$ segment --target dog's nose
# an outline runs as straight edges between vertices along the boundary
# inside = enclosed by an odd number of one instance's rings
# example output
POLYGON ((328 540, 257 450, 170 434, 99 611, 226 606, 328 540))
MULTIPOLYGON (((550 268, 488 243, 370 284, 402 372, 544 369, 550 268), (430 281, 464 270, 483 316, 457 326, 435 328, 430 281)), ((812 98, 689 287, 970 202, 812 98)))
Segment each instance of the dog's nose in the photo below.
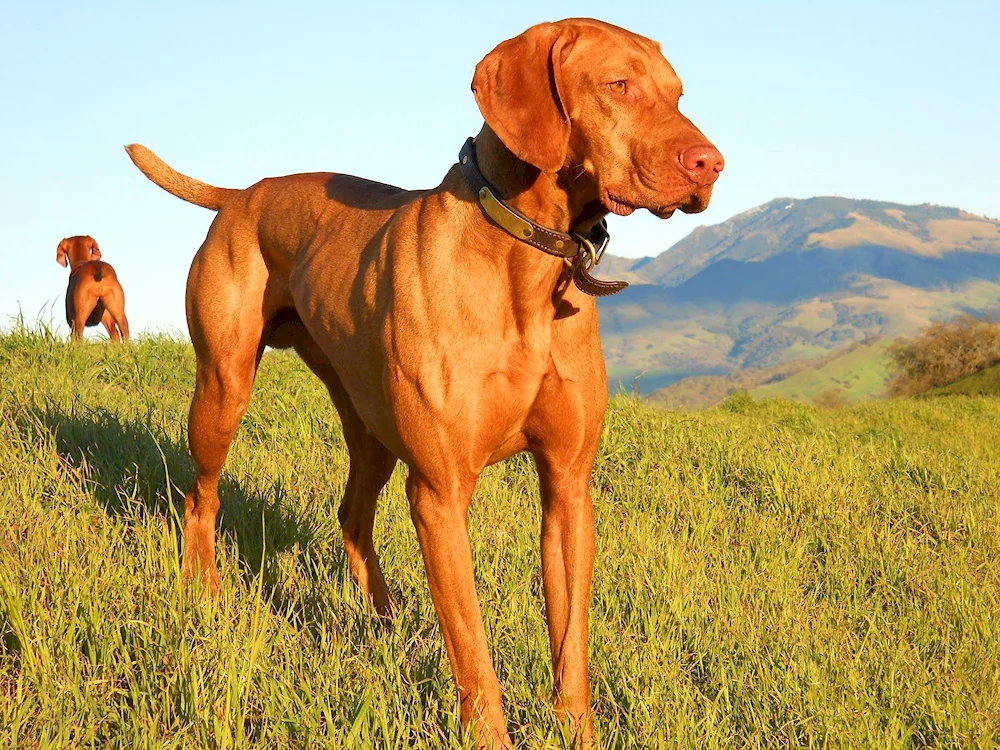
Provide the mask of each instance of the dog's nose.
POLYGON ((680 152, 679 159, 681 166, 691 179, 699 185, 708 185, 715 182, 724 167, 724 160, 722 154, 714 147, 708 144, 700 144, 688 148, 680 152))

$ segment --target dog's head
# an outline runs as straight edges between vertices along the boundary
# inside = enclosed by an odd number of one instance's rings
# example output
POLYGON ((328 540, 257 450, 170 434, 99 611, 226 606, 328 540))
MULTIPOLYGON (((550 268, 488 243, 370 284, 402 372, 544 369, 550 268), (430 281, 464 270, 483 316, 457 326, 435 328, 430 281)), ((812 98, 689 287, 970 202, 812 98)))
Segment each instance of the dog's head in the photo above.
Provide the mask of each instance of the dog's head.
POLYGON ((471 87, 487 124, 517 157, 545 172, 564 172, 571 181, 586 177, 607 211, 625 216, 642 207, 665 219, 678 208, 687 213, 697 213, 708 207, 713 185, 724 165, 722 155, 678 109, 683 85, 656 42, 611 25, 588 19, 572 19, 539 25, 497 46, 477 66, 471 87))
POLYGON ((71 269, 83 263, 101 258, 101 252, 96 241, 91 236, 73 236, 62 240, 57 247, 56 261, 65 268, 68 264, 71 269))

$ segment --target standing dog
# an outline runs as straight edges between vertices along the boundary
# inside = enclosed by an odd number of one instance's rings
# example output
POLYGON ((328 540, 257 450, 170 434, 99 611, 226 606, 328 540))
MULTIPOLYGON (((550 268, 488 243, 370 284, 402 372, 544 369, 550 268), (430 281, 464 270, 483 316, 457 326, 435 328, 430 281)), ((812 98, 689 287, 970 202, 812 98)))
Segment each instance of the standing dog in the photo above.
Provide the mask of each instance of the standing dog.
POLYGON ((70 266, 70 274, 66 297, 66 318, 75 341, 82 341, 85 326, 90 327, 102 322, 112 341, 129 341, 129 330, 124 308, 124 293, 113 267, 100 259, 102 255, 97 243, 91 236, 74 236, 62 240, 57 247, 56 261, 64 267, 70 266))
POLYGON ((474 486, 483 468, 522 450, 533 453, 540 477, 542 574, 557 706, 584 747, 592 743, 588 661, 588 620, 595 528, 589 484, 608 396, 594 295, 617 289, 586 274, 604 243, 602 217, 646 208, 660 217, 705 210, 723 162, 721 155, 678 109, 682 84, 656 42, 589 18, 537 25, 496 47, 477 66, 471 87, 486 123, 436 188, 413 192, 347 175, 316 173, 266 179, 244 190, 218 188, 178 173, 141 145, 126 147, 132 160, 151 181, 184 200, 219 212, 191 266, 186 295, 187 319, 197 359, 196 385, 189 417, 189 441, 197 476, 185 499, 185 569, 218 586, 215 552, 218 480, 249 397, 263 347, 294 348, 325 384, 342 419, 351 462, 339 515, 351 573, 381 614, 391 613, 389 596, 371 536, 377 498, 398 460, 408 464, 407 496, 458 691, 463 724, 473 724, 479 745, 511 745, 476 593, 467 517, 474 486))

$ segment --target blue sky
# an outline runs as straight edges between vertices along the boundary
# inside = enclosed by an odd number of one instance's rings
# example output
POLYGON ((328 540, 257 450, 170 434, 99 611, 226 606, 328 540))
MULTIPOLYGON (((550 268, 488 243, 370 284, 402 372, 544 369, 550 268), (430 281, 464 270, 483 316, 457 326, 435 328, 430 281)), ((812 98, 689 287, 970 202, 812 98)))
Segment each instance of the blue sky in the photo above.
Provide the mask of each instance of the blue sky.
POLYGON ((1000 2, 652 2, 354 3, 247 2, 93 3, 7 2, 0 6, 0 219, 5 273, 0 274, 0 328, 21 310, 32 320, 47 308, 62 331, 66 271, 55 263, 55 247, 63 236, 90 233, 123 279, 132 329, 184 333, 183 292, 187 270, 214 214, 180 202, 146 181, 127 159, 122 144, 141 141, 182 171, 215 184, 242 188, 262 177, 298 171, 336 170, 413 188, 437 185, 466 137, 482 124, 469 88, 474 66, 494 45, 539 21, 591 15, 659 40, 686 87, 681 109, 722 149, 728 163, 708 212, 662 222, 644 213, 612 221, 613 253, 634 256, 660 253, 700 224, 711 224, 778 196, 844 195, 911 203, 933 202, 995 217, 1000 215, 1000 2))

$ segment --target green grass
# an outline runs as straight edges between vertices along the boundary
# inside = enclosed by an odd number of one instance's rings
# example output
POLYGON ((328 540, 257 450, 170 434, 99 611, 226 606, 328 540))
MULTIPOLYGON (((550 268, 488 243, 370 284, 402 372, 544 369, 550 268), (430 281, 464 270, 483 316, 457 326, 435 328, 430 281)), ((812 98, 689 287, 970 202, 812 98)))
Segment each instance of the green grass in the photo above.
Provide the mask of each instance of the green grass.
POLYGON ((991 396, 1000 396, 1000 365, 996 365, 975 373, 950 384, 933 390, 927 395, 936 396, 950 395, 991 396))
POLYGON ((806 369, 775 383, 759 386, 751 391, 751 395, 757 398, 780 397, 795 401, 810 401, 824 393, 835 392, 842 401, 849 402, 860 401, 884 394, 890 376, 886 354, 886 349, 891 342, 883 337, 871 344, 859 344, 844 354, 824 363, 820 367, 806 369))
MULTIPOLYGON (((255 748, 456 747, 463 745, 450 673, 397 471, 384 495, 377 519, 377 541, 399 614, 389 627, 374 620, 346 570, 335 513, 348 461, 337 420, 320 384, 294 358, 270 353, 263 361, 252 405, 233 447, 222 483, 221 597, 213 602, 185 584, 179 573, 178 503, 192 475, 183 432, 194 367, 189 346, 150 338, 126 347, 67 344, 43 331, 17 330, 0 340, 0 747, 255 748)), ((601 747, 701 748, 992 748, 1000 741, 1000 532, 997 519, 1000 452, 1000 400, 982 397, 873 402, 842 410, 736 397, 707 412, 689 415, 655 410, 627 398, 612 401, 593 481, 598 541, 591 624, 594 704, 601 747)), ((537 480, 530 460, 519 457, 486 471, 477 490, 470 521, 481 601, 512 734, 519 748, 559 748, 565 745, 548 702, 551 679, 539 581, 537 480)))

